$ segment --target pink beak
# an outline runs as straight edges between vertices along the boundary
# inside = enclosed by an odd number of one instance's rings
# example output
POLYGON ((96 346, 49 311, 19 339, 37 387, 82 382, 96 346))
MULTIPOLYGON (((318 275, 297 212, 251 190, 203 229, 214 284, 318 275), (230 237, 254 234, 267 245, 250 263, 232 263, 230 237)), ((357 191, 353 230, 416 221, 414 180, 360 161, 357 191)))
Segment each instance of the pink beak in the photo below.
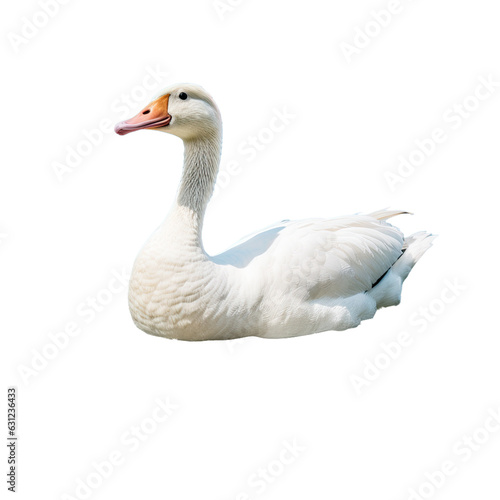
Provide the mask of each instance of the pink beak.
POLYGON ((124 135, 137 130, 159 128, 167 126, 171 120, 171 116, 168 112, 168 103, 170 94, 166 94, 152 102, 131 119, 117 123, 114 129, 117 134, 124 135))

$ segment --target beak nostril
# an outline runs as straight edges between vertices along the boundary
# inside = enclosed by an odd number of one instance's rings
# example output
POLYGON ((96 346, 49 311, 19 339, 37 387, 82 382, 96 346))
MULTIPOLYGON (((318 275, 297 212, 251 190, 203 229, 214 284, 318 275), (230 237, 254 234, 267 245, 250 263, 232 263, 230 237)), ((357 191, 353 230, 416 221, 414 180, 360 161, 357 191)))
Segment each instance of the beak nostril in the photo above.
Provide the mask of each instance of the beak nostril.
POLYGON ((147 110, 145 111, 141 114, 145 115, 151 112, 149 111, 151 110, 147 110))

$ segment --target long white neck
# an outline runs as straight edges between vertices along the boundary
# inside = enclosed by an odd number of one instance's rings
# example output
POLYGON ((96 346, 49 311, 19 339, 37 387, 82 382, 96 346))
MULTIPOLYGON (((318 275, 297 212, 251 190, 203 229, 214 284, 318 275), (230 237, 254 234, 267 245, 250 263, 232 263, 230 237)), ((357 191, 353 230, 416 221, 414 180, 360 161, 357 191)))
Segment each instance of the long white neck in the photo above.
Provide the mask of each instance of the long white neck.
POLYGON ((205 210, 212 195, 219 167, 221 150, 221 134, 216 133, 196 139, 185 140, 184 165, 182 177, 175 204, 165 222, 168 230, 175 234, 182 234, 189 239, 191 243, 202 248, 201 235, 205 210))

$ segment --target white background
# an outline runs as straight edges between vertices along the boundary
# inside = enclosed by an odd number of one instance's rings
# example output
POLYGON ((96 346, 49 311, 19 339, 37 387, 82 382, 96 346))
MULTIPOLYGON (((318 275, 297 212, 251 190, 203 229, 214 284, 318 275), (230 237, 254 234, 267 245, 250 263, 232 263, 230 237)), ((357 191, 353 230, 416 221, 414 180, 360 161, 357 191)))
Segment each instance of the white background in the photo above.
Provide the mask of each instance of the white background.
POLYGON ((370 23, 371 36, 348 62, 341 43, 363 43, 360 32, 389 1, 304 2, 244 0, 219 13, 210 0, 120 2, 70 1, 20 43, 23 27, 42 10, 35 0, 4 4, 2 19, 2 173, 0 203, 1 324, 4 384, 19 387, 18 498, 83 498, 78 481, 94 481, 87 498, 244 500, 249 499, 408 499, 412 488, 424 499, 499 498, 500 431, 488 415, 499 411, 498 250, 499 86, 480 102, 460 124, 444 117, 474 93, 482 78, 500 82, 498 11, 492 1, 403 1, 384 28, 370 23), (182 343, 149 336, 135 328, 128 313, 126 291, 105 292, 114 273, 128 272, 141 245, 163 219, 173 199, 181 171, 182 143, 175 137, 145 131, 122 137, 107 132, 75 168, 58 179, 53 165, 64 162, 69 147, 76 148, 103 118, 115 123, 138 112, 159 89, 179 81, 200 83, 216 98, 224 118, 223 166, 233 159, 240 167, 209 207, 203 234, 208 252, 220 251, 247 233, 285 218, 325 217, 390 207, 415 212, 393 221, 407 233, 425 229, 440 236, 406 281, 401 306, 383 310, 355 330, 273 341, 254 338, 231 342, 182 343), (436 127, 444 129, 447 139, 393 190, 384 175, 397 171, 399 155, 410 156, 417 139, 429 138, 436 127), (251 161, 237 149, 268 126, 275 111, 285 109, 295 117, 251 161), (157 397, 168 398, 178 407, 164 423, 152 422, 157 397), (92 463, 106 461, 113 451, 124 457, 105 480, 96 476, 92 463), (81 331, 54 354, 52 337, 70 322, 81 331), (150 433, 134 452, 121 437, 142 423, 150 433), (381 346, 395 341, 404 331, 412 341, 389 359, 381 346), (446 460, 454 465, 453 475, 433 475, 440 488, 424 483, 446 460), (139 88, 150 69, 164 74, 149 92, 139 88), (97 296, 108 302, 92 318, 85 301, 97 296), (301 448, 293 460, 283 453, 285 441, 301 448), (140 96, 125 110, 121 95, 140 96), (358 391, 354 384, 368 373, 371 377, 358 391), (254 480, 264 469, 270 480, 254 480), (385 368, 366 369, 374 362, 385 368), (23 378, 22 369, 35 370, 23 378))

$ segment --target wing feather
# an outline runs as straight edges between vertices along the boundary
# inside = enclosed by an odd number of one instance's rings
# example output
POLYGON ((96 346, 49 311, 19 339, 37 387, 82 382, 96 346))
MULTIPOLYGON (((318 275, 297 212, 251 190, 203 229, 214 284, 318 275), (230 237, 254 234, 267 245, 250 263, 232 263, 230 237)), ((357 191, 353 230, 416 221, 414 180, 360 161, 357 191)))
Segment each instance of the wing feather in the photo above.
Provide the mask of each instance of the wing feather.
POLYGON ((279 294, 299 293, 305 298, 313 300, 325 297, 346 297, 369 290, 376 281, 392 266, 402 253, 404 237, 400 230, 385 221, 384 211, 368 215, 357 215, 327 219, 311 219, 299 221, 286 221, 252 237, 248 240, 219 256, 214 257, 215 262, 229 264, 244 268, 254 284, 257 279, 262 286, 279 294))

